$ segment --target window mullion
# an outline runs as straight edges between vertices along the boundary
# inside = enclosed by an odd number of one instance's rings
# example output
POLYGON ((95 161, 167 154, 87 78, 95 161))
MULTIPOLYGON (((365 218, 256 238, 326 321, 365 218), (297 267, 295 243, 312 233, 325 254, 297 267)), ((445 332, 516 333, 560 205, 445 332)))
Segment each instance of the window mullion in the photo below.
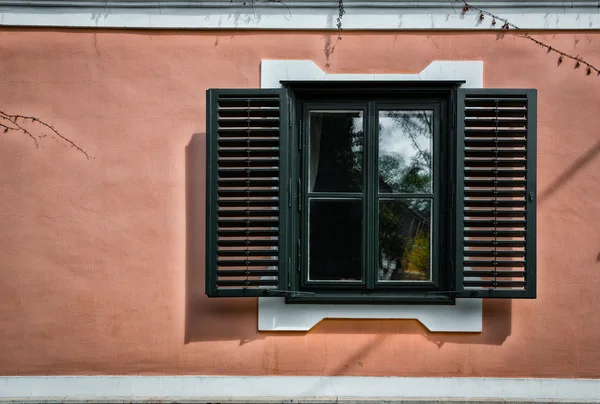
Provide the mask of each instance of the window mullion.
POLYGON ((378 146, 378 125, 377 112, 375 102, 371 101, 368 104, 365 143, 365 149, 364 154, 366 158, 365 193, 365 246, 365 278, 368 291, 374 289, 377 276, 378 268, 376 249, 377 242, 376 238, 378 233, 376 228, 378 180, 378 166, 377 162, 378 146))

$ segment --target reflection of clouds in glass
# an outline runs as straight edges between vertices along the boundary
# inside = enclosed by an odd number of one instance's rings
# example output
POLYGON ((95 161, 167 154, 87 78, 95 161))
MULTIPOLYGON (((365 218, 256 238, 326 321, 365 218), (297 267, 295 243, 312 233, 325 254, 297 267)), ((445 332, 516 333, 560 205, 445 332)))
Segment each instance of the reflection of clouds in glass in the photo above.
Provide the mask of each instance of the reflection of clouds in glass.
MULTIPOLYGON (((361 111, 360 116, 352 118, 352 127, 351 131, 353 136, 354 135, 361 134, 363 131, 363 122, 362 113, 361 111)), ((359 144, 355 142, 353 142, 351 149, 353 153, 360 153, 362 150, 362 144, 359 144)))
POLYGON ((415 157, 419 154, 419 149, 424 152, 431 152, 431 131, 427 124, 417 114, 432 119, 432 111, 380 111, 379 115, 380 133, 380 154, 386 154, 399 153, 404 157, 406 162, 410 162, 415 157), (411 130, 413 138, 408 135, 408 128, 421 129, 419 130, 411 130))
POLYGON ((431 176, 432 164, 431 157, 433 130, 433 111, 427 110, 401 110, 397 111, 379 111, 379 180, 380 192, 431 192, 431 176))
POLYGON ((359 116, 353 118, 352 134, 356 134, 363 131, 363 123, 362 112, 360 112, 359 116))

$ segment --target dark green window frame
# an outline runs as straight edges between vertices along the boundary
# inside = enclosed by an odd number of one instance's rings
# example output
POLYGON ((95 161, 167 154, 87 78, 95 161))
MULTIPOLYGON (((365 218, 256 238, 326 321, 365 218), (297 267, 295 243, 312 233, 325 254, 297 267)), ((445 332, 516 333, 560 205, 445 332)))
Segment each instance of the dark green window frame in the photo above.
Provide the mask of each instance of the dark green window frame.
POLYGON ((285 296, 287 303, 331 302, 336 303, 431 303, 452 304, 455 298, 534 298, 536 294, 535 208, 536 99, 536 90, 482 89, 463 89, 460 82, 282 82, 283 89, 216 89, 207 91, 207 181, 206 294, 211 297, 285 296), (366 130, 363 174, 366 180, 363 194, 365 250, 362 282, 351 285, 347 282, 306 282, 306 206, 309 196, 305 184, 307 112, 311 106, 345 108, 352 104, 359 104, 364 112, 366 130), (377 252, 375 234, 377 219, 376 206, 377 150, 375 138, 378 107, 404 109, 425 106, 439 112, 438 128, 434 136, 433 196, 437 205, 433 206, 432 255, 433 278, 431 284, 387 281, 381 285, 376 282, 377 252))
MULTIPOLYGON (((299 145, 297 153, 292 152, 290 170, 300 189, 297 223, 292 230, 298 237, 295 244, 296 272, 290 277, 292 289, 303 293, 287 295, 287 302, 317 302, 358 303, 367 302, 408 303, 412 302, 453 303, 455 294, 444 292, 451 290, 454 273, 449 264, 448 237, 451 231, 450 204, 451 192, 448 185, 453 181, 447 174, 451 172, 450 160, 453 105, 456 90, 460 83, 453 82, 437 83, 428 85, 400 86, 396 83, 367 84, 333 83, 315 88, 314 83, 286 83, 293 93, 295 108, 292 142, 299 145), (364 217, 363 226, 363 277, 361 282, 308 281, 308 206, 310 195, 307 188, 309 149, 308 144, 309 122, 308 115, 310 110, 363 110, 365 129, 363 159, 364 188, 362 193, 364 217), (377 233, 379 200, 415 197, 430 199, 420 194, 383 194, 378 192, 378 114, 380 110, 432 110, 434 115, 433 151, 433 188, 431 193, 433 222, 431 246, 432 281, 381 281, 377 279, 378 264, 377 233)), ((323 199, 358 197, 356 193, 313 193, 323 199)))

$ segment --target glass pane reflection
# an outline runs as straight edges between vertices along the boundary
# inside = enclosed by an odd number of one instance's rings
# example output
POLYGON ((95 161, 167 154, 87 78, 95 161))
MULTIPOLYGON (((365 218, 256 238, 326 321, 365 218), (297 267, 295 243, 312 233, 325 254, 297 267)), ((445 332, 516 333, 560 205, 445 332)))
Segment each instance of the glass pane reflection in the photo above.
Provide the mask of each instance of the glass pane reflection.
POLYGON ((431 199, 395 199, 393 200, 381 200, 379 204, 379 280, 388 281, 425 281, 431 279, 431 253, 430 249, 431 241, 430 229, 431 217, 431 199))
POLYGON ((432 193, 432 160, 433 110, 398 110, 396 111, 379 111, 379 193, 432 193))
POLYGON ((363 111, 311 111, 309 125, 310 138, 309 163, 309 192, 358 192, 362 191, 363 175, 362 167, 363 161, 363 111))
POLYGON ((310 204, 309 257, 309 280, 360 280, 362 264, 362 200, 312 200, 310 204))

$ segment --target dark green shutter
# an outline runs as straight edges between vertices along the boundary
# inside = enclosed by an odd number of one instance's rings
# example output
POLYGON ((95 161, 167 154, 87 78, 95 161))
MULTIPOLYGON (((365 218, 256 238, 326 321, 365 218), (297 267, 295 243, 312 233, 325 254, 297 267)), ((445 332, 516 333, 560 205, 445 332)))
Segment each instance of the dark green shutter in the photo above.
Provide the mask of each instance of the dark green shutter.
POLYGON ((213 297, 265 296, 286 289, 287 277, 286 239, 285 234, 288 211, 288 195, 287 142, 289 130, 288 99, 285 90, 271 89, 212 89, 207 91, 207 190, 206 213, 206 295, 213 297))
POLYGON ((483 89, 462 89, 458 91, 457 114, 457 167, 456 226, 456 285, 458 297, 534 298, 536 294, 536 113, 537 90, 483 89))

